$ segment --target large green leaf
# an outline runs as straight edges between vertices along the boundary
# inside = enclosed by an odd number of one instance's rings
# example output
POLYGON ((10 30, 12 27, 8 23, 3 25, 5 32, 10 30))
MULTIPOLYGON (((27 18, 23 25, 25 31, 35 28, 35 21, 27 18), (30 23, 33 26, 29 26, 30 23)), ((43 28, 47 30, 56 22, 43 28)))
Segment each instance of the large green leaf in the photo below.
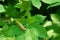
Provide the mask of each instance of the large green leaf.
POLYGON ((31 28, 33 29, 28 29, 24 32, 26 33, 24 34, 20 36, 21 35, 17 36, 16 40, 38 40, 38 35, 37 37, 38 34, 35 29, 31 28))
POLYGON ((3 5, 0 4, 0 13, 3 12, 5 12, 5 10, 3 6, 3 5))
MULTIPOLYGON (((36 15, 32 17, 31 16, 30 20, 28 20, 22 21, 23 25, 25 23, 24 27, 25 26, 28 30, 29 29, 35 28, 38 33, 39 36, 43 38, 47 38, 48 37, 47 34, 46 29, 38 24, 45 22, 44 21, 46 16, 38 15, 36 15), (27 24, 26 21, 29 21, 27 24), (33 19, 33 20, 32 21, 32 19, 33 19)), ((34 30, 33 29, 33 31, 34 31, 34 30)))
POLYGON ((34 6, 39 9, 40 9, 41 5, 41 4, 40 0, 31 0, 31 1, 33 5, 34 6))

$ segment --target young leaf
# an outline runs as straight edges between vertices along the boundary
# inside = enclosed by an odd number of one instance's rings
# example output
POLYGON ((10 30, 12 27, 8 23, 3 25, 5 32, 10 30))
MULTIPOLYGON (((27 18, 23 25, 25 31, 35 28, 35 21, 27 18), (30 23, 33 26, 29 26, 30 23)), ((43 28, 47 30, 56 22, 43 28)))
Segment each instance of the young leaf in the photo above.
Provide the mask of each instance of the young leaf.
POLYGON ((34 6, 39 9, 40 9, 41 5, 41 4, 40 0, 31 0, 31 1, 33 5, 34 6))

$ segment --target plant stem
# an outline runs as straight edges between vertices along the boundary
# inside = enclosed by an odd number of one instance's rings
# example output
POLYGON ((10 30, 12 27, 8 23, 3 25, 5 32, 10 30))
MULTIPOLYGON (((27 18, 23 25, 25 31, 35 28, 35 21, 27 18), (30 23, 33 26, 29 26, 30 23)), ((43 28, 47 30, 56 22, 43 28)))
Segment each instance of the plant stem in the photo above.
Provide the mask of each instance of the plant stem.
POLYGON ((26 29, 23 25, 23 24, 16 20, 15 21, 19 26, 21 29, 25 31, 26 29))

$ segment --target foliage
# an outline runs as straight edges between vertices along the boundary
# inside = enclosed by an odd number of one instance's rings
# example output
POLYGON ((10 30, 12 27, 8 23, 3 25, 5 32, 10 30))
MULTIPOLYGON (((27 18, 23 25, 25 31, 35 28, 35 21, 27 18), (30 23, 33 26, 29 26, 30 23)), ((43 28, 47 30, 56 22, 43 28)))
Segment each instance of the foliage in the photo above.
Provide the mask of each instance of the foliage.
POLYGON ((0 40, 60 40, 60 31, 59 30, 60 30, 60 6, 59 5, 60 5, 60 0, 2 0, 0 1, 0 40), (49 9, 51 9, 52 8, 53 9, 54 7, 58 7, 59 6, 59 8, 54 10, 56 10, 56 12, 50 12, 51 10, 49 11, 49 9), (46 5, 47 7, 42 12, 41 9, 43 9, 45 6, 43 6, 43 4, 48 4, 48 6, 46 5), (48 11, 45 11, 47 9, 48 11), (39 11, 38 13, 37 11, 39 11), (43 13, 45 11, 45 13, 43 13), (45 14, 47 12, 47 14, 45 14), (50 16, 48 16, 49 14, 50 16), (34 11, 37 10, 37 11, 34 11), (48 12, 49 11, 49 13, 48 12), (35 13, 36 13, 36 14, 35 13), (44 15, 45 14, 45 15, 44 15))

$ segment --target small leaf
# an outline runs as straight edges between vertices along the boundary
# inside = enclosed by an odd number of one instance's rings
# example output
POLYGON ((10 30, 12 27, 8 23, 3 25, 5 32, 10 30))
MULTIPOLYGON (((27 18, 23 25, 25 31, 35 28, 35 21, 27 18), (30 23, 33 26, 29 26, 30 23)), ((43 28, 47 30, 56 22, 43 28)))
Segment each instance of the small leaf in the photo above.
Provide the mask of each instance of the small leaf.
POLYGON ((5 2, 4 1, 6 0, 0 0, 1 1, 5 2))
POLYGON ((34 6, 39 9, 40 9, 41 5, 41 4, 40 0, 31 0, 31 1, 33 5, 34 6))
POLYGON ((57 14, 51 14, 51 18, 53 22, 53 23, 58 24, 60 24, 60 16, 57 14))
POLYGON ((58 3, 50 4, 47 8, 47 9, 52 7, 59 6, 60 4, 60 2, 56 2, 58 3))
POLYGON ((46 17, 47 16, 43 16, 39 14, 36 15, 30 18, 29 22, 30 20, 30 23, 34 24, 32 23, 39 24, 43 23, 46 17))
POLYGON ((5 12, 5 10, 3 6, 3 5, 0 4, 0 13, 3 12, 5 12))
POLYGON ((52 4, 53 3, 60 2, 60 0, 41 0, 45 3, 52 4))
POLYGON ((47 33, 50 39, 53 35, 54 33, 54 30, 52 29, 47 32, 47 33))

